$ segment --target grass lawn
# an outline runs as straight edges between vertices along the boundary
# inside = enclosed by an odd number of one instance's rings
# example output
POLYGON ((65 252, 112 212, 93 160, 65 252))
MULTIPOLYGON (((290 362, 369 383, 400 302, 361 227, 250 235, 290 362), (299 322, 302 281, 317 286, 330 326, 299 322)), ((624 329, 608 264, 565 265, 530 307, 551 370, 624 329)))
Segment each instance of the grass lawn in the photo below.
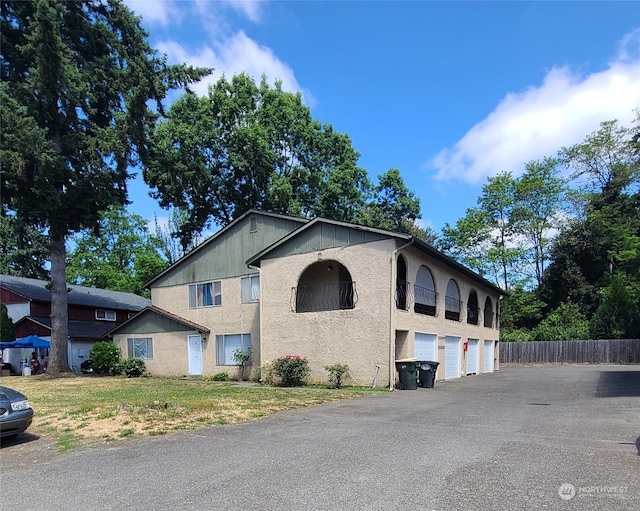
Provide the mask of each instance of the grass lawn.
POLYGON ((282 388, 253 385, 242 385, 235 382, 216 382, 199 379, 178 379, 153 377, 139 378, 89 376, 67 376, 55 378, 44 376, 3 377, 0 384, 18 390, 27 396, 35 413, 29 433, 55 439, 63 451, 82 444, 115 441, 121 438, 145 435, 162 435, 173 431, 194 429, 251 420, 281 411, 359 397, 371 393, 371 389, 361 388, 330 389, 322 387, 282 388))

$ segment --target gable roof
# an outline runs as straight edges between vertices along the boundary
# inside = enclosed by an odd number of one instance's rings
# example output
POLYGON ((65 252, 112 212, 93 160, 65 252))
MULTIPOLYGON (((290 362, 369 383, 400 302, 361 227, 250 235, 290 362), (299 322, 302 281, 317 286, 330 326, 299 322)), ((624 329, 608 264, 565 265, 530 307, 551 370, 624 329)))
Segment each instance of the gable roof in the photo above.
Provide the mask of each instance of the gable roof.
POLYGON ((114 327, 105 333, 104 336, 111 336, 117 333, 121 330, 126 330, 127 327, 140 320, 144 316, 153 315, 157 315, 167 319, 171 322, 191 330, 195 330, 202 333, 209 333, 210 329, 158 307, 152 305, 145 308, 123 323, 114 327))
POLYGON ((198 256, 202 251, 206 250, 218 240, 250 216, 255 215, 288 221, 300 224, 308 223, 308 219, 267 212, 256 209, 250 209, 239 217, 212 235, 199 245, 189 252, 184 255, 167 268, 147 282, 142 286, 148 288, 159 280, 176 270, 180 266, 184 264, 187 260, 198 256))
MULTIPOLYGON (((441 252, 426 242, 409 234, 401 233, 334 220, 316 217, 247 260, 246 264, 250 266, 259 267, 262 259, 279 255, 279 249, 304 233, 322 224, 340 227, 363 233, 368 236, 368 240, 360 241, 360 243, 377 239, 387 239, 391 238, 403 241, 409 246, 413 246, 427 255, 454 269, 473 280, 493 290, 501 295, 508 295, 502 289, 470 269, 441 252)), ((359 243, 357 241, 345 240, 342 245, 338 244, 334 246, 341 246, 359 243)), ((327 246, 313 248, 315 250, 330 248, 327 246)))
MULTIPOLYGON (((313 247, 312 251, 340 246, 358 244, 365 242, 383 239, 395 238, 407 240, 411 239, 411 235, 400 233, 396 233, 376 228, 329 219, 316 217, 294 231, 290 233, 264 249, 247 260, 246 265, 259 267, 261 259, 278 256, 281 248, 304 233, 323 225, 333 226, 357 232, 359 235, 355 240, 351 237, 347 239, 338 240, 319 246, 313 247)), ((309 251, 308 247, 305 251, 309 251)))
MULTIPOLYGON (((151 301, 146 298, 130 293, 67 284, 68 292, 67 296, 68 304, 92 307, 98 307, 113 310, 129 310, 136 311, 151 305, 151 301)), ((28 278, 4 275, 0 275, 0 286, 30 301, 51 302, 51 293, 49 287, 49 282, 28 278)))

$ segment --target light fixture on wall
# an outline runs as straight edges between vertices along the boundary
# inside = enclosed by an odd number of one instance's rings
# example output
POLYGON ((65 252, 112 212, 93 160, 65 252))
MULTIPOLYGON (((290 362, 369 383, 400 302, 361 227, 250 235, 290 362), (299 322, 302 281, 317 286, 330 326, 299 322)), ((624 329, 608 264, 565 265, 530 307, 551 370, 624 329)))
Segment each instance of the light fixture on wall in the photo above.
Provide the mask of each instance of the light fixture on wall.
POLYGON ((330 265, 327 267, 327 271, 331 272, 333 268, 332 265, 330 265))
POLYGON ((322 252, 318 253, 318 261, 321 261, 322 259, 322 253, 320 253, 322 252))

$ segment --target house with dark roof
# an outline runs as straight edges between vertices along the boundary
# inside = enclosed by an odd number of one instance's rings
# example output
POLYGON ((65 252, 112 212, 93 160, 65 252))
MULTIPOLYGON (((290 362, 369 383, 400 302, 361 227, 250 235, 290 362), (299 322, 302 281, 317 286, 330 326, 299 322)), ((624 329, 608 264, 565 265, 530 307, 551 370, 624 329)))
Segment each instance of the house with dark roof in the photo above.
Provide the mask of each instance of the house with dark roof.
POLYGON ((498 369, 499 305, 504 291, 414 236, 320 218, 308 220, 250 210, 149 282, 153 305, 109 333, 127 356, 143 358, 152 375, 208 375, 234 368, 233 351, 250 349, 253 369, 284 355, 302 355, 309 360, 313 381, 327 381, 326 365, 348 363, 354 380, 363 384, 394 385, 398 378, 395 361, 410 359, 438 361, 437 379, 453 379, 498 369))
MULTIPOLYGON (((87 359, 92 344, 104 338, 105 334, 116 326, 123 323, 141 310, 151 305, 151 300, 134 294, 73 285, 68 285, 68 325, 69 335, 68 354, 70 366, 78 366, 87 359)), ((51 338, 51 295, 48 282, 27 278, 4 275, 0 275, 0 301, 6 305, 9 316, 15 324, 17 338, 33 335, 47 339, 51 338)), ((12 353, 8 349, 5 354, 11 363, 11 358, 20 357, 19 353, 12 353)))

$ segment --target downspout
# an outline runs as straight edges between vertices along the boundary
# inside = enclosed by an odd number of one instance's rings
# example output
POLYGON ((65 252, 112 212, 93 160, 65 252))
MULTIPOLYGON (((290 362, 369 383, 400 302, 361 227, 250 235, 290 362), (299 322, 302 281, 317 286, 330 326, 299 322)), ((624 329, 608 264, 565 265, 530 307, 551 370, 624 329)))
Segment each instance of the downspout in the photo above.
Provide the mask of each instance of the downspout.
MULTIPOLYGON (((248 264, 247 267, 258 271, 260 286, 259 312, 259 358, 257 368, 261 368, 263 364, 262 362, 263 352, 263 299, 263 292, 262 288, 263 284, 263 281, 261 273, 261 268, 262 267, 248 264)), ((256 360, 254 358, 251 365, 255 367, 256 360)))
POLYGON ((395 263, 398 252, 412 245, 415 238, 412 236, 410 241, 404 245, 395 249, 392 253, 390 261, 391 266, 390 305, 389 338, 389 382, 390 390, 394 390, 395 374, 395 327, 394 316, 395 294, 396 270, 397 266, 395 263))

